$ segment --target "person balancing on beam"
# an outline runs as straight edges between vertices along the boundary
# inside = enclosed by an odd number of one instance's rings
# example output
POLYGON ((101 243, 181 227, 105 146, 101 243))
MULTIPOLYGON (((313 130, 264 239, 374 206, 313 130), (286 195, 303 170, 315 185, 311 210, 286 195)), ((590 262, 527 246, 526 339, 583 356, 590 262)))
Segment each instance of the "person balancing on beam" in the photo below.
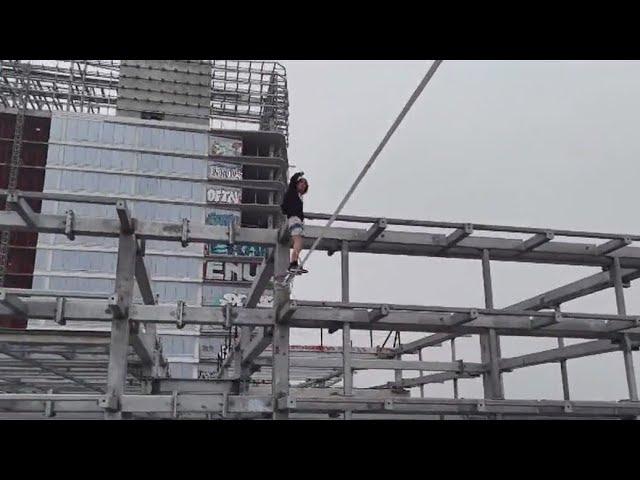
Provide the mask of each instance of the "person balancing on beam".
POLYGON ((298 172, 292 176, 281 206, 281 210, 287 218, 288 231, 292 240, 293 249, 291 255, 291 261, 288 270, 289 274, 298 274, 309 273, 306 269, 300 267, 298 261, 303 244, 304 224, 303 202, 302 197, 308 192, 309 186, 307 180, 303 178, 304 172, 298 172))

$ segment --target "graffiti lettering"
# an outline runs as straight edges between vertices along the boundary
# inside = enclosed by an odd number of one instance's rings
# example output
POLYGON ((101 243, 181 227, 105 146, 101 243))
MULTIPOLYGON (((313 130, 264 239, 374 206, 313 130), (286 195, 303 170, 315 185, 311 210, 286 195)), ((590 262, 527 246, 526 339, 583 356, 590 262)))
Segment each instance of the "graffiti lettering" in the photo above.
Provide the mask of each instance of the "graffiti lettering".
MULTIPOLYGON (((239 307, 243 307, 247 299, 247 295, 238 293, 225 293, 221 299, 219 299, 219 304, 222 306, 229 304, 230 305, 239 307)), ((266 293, 262 295, 258 304, 259 307, 273 307, 273 294, 266 293)))
POLYGON ((259 264, 257 263, 236 263, 211 261, 205 263, 205 280, 236 282, 241 281, 248 282, 252 282, 256 275, 259 264))
POLYGON ((242 245, 236 244, 232 245, 224 243, 220 243, 216 242, 216 243, 205 244, 205 255, 231 255, 244 256, 265 257, 267 252, 266 247, 251 245, 242 245))
POLYGON ((209 380, 215 380, 217 377, 217 372, 215 371, 207 371, 199 370, 198 373, 198 379, 209 380))
POLYGON ((211 163, 208 167, 208 177, 210 180, 221 179, 242 180, 242 169, 240 166, 226 165, 211 163))
POLYGON ((216 187, 212 187, 207 189, 206 194, 207 202, 214 203, 240 204, 241 198, 241 191, 236 189, 227 189, 216 187))
POLYGON ((206 218, 205 223, 209 225, 220 226, 227 226, 235 220, 238 224, 240 221, 240 214, 241 213, 237 212, 218 209, 208 213, 206 218))

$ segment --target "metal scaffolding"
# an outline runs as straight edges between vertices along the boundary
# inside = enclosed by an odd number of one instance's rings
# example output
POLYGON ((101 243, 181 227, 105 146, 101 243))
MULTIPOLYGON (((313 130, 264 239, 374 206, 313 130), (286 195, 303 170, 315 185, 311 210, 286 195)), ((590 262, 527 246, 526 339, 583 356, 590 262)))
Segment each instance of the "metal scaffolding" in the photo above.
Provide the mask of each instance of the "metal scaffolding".
MULTIPOLYGON (((158 70, 158 75, 181 73, 203 77, 202 82, 210 87, 203 98, 194 98, 202 95, 193 92, 190 85, 180 80, 165 80, 161 88, 140 84, 126 87, 135 95, 140 96, 154 94, 160 97, 174 95, 178 87, 187 88, 186 95, 189 99, 207 106, 209 111, 210 127, 217 128, 241 127, 267 130, 266 126, 288 137, 288 119, 289 113, 287 79, 284 67, 276 62, 254 61, 203 60, 190 62, 207 68, 204 73, 175 69, 168 66, 156 67, 145 65, 128 74, 130 78, 141 81, 146 79, 152 69, 158 70)), ((0 100, 5 108, 21 108, 23 95, 26 109, 33 110, 79 112, 115 116, 121 75, 121 60, 52 60, 48 61, 0 60, 0 100), (30 75, 25 75, 26 68, 30 68, 30 75)), ((179 102, 172 100, 166 100, 161 103, 179 102)))
MULTIPOLYGON (((288 128, 287 86, 283 67, 273 62, 203 61, 211 75, 148 64, 167 75, 205 76, 212 87, 205 100, 211 121, 251 123, 231 132, 254 146, 254 154, 187 153, 131 145, 90 143, 91 148, 111 150, 117 156, 131 151, 216 161, 269 172, 263 177, 215 179, 218 184, 249 191, 254 200, 224 207, 255 217, 254 226, 204 224, 187 217, 158 222, 135 217, 131 208, 136 196, 20 191, 14 181, 0 193, 7 206, 0 214, 0 231, 58 234, 70 242, 86 237, 117 239, 114 291, 102 293, 0 287, 0 314, 44 322, 34 329, 0 329, 0 418, 198 418, 202 419, 389 418, 609 418, 636 419, 640 412, 632 352, 640 347, 640 317, 626 313, 624 288, 640 276, 640 235, 339 215, 334 218, 339 226, 306 225, 304 247, 340 255, 341 301, 292 300, 289 287, 275 283, 273 307, 259 307, 260 298, 275 277, 288 270, 290 241, 278 206, 288 175, 286 136, 288 128), (475 306, 412 305, 350 301, 350 253, 432 257, 480 262, 485 303, 475 306), (242 305, 205 306, 191 304, 184 297, 170 303, 158 299, 148 267, 147 241, 177 242, 183 247, 214 242, 263 247, 266 253, 242 305), (599 272, 508 306, 495 306, 491 268, 495 261, 593 267, 599 272), (628 397, 616 401, 595 401, 571 399, 568 360, 619 351, 627 379, 628 397), (163 350, 159 328, 169 326, 181 330, 193 325, 206 327, 207 336, 224 339, 224 354, 198 360, 212 372, 198 379, 171 378, 169 356, 163 350), (524 367, 557 363, 561 372, 563 400, 509 399, 503 383, 504 374, 524 367), (563 304, 611 287, 615 294, 617 311, 607 314, 567 311, 563 304), (504 337, 557 338, 558 348, 504 358, 499 341, 504 337), (308 329, 342 333, 342 347, 291 345, 291 329, 308 329), (456 337, 478 336, 481 362, 467 362, 456 354, 456 337), (354 375, 371 370, 394 371, 394 380, 363 389, 354 386, 354 375), (482 378, 483 398, 460 399, 459 380, 482 378), (425 385, 451 381, 454 398, 425 398, 425 385), (72 205, 64 214, 33 211, 33 200, 57 201, 72 205), (451 361, 425 361, 425 352, 450 341, 451 361), (110 219, 82 214, 82 206, 91 203, 109 209, 110 219), (352 345, 354 331, 370 332, 369 347, 352 345), (372 331, 389 332, 383 345, 374 346, 372 331), (402 343, 401 332, 420 332, 422 338, 402 343), (89 331, 71 327, 75 321, 104 327, 89 331), (565 339, 584 339, 582 343, 565 345, 565 339), (410 395, 413 388, 420 389, 420 397, 410 395)), ((0 109, 15 115, 40 109, 39 116, 61 111, 115 116, 122 70, 120 61, 4 61, 0 61, 0 109)), ((118 118, 118 123, 219 135, 230 131, 205 125, 164 123, 145 107, 139 118, 118 118)), ((191 97, 183 105, 201 107, 197 92, 203 86, 180 82, 156 92, 156 79, 140 93, 150 105, 157 94, 164 98, 191 97)), ((29 165, 24 167, 167 179, 176 177, 163 172, 113 171, 94 166, 29 165)), ((135 61, 124 69, 136 78, 128 84, 127 110, 135 112, 136 88, 152 77, 135 76, 135 61)), ((21 143, 48 143, 22 140, 19 127, 13 138, 0 138, 14 143, 10 166, 19 165, 21 143)), ((157 203, 199 207, 206 201, 153 199, 157 203)), ((209 177, 183 174, 181 180, 207 183, 209 177)), ((310 220, 326 220, 335 216, 313 213, 305 215, 310 220)), ((80 142, 54 141, 58 145, 89 148, 80 142)), ((263 257, 245 257, 240 263, 263 257)))
MULTIPOLYGON (((0 291, 0 303, 16 315, 64 323, 78 320, 111 324, 111 335, 85 337, 81 332, 3 332, 0 371, 4 389, 31 393, 0 393, 1 412, 103 413, 108 418, 138 417, 223 418, 298 418, 302 415, 343 415, 347 418, 405 416, 424 419, 434 415, 471 418, 553 417, 634 418, 640 413, 631 352, 640 346, 640 317, 626 314, 623 287, 640 276, 640 248, 631 245, 640 236, 486 225, 457 224, 346 216, 337 220, 363 223, 365 228, 308 226, 307 246, 323 235, 318 250, 342 253, 342 302, 291 301, 288 288, 276 286, 274 309, 253 308, 267 278, 287 268, 289 249, 286 230, 214 226, 164 222, 138 221, 130 216, 125 200, 114 200, 114 219, 102 219, 34 213, 17 191, 11 199, 13 211, 0 212, 0 227, 12 230, 119 238, 116 292, 108 298, 76 298, 55 293, 28 296, 23 292, 0 291), (141 241, 156 240, 183 242, 227 241, 231 237, 238 242, 271 247, 274 253, 266 259, 245 307, 214 307, 156 304, 145 266, 141 241), (349 302, 349 252, 471 259, 482 262, 486 305, 475 308, 349 302), (548 363, 566 364, 567 360, 620 350, 628 382, 629 398, 614 402, 570 400, 564 367, 565 400, 512 400, 505 398, 501 376, 516 369, 548 363), (238 328, 238 336, 218 378, 204 381, 169 379, 154 330, 160 323, 181 327, 191 324, 238 328), (490 264, 494 261, 601 267, 603 271, 504 308, 493 306, 490 264), (402 360, 404 356, 462 335, 478 335, 482 345, 482 362, 474 363, 455 358, 448 362, 402 360), (297 356, 288 341, 291 328, 343 330, 343 348, 329 355, 297 356), (484 399, 410 398, 407 388, 473 377, 484 377, 484 399), (582 343, 510 358, 500 357, 499 340, 505 336, 589 339, 582 343), (350 331, 424 332, 425 338, 375 352, 351 348, 350 331), (563 303, 611 287, 615 290, 618 312, 610 314, 568 312, 561 308, 563 303), (355 370, 395 370, 396 381, 361 390, 352 386, 355 370), (392 229, 397 224, 449 229, 446 233, 403 232, 392 229), (270 367, 270 386, 249 380, 261 367, 270 367), (290 370, 296 368, 317 371, 316 379, 293 378, 290 370), (131 303, 134 281, 142 293, 145 304, 131 303), (404 379, 402 371, 437 372, 404 379), (522 239, 500 237, 499 232, 521 233, 522 239), (343 378, 342 388, 328 386, 336 376, 343 378), (492 232, 493 236, 475 236, 476 231, 492 232), (575 236, 592 243, 577 242, 575 236), (59 393, 45 393, 55 387, 59 393)), ((313 220, 325 215, 309 214, 313 220)))

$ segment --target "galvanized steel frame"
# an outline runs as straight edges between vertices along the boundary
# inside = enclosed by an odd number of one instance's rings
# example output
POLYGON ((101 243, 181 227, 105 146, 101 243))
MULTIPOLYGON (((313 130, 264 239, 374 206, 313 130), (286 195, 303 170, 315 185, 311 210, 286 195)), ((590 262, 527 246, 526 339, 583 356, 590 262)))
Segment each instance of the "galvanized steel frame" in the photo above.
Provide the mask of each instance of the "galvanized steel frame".
MULTIPOLYGON (((0 212, 0 227, 17 230, 120 238, 118 285, 130 285, 135 278, 144 293, 145 305, 131 305, 130 286, 118 288, 117 295, 105 299, 61 297, 54 291, 48 299, 43 291, 27 296, 15 291, 0 291, 0 302, 29 318, 50 319, 61 323, 78 319, 112 324, 108 394, 81 398, 66 394, 32 393, 28 397, 0 393, 0 409, 29 412, 44 405, 57 411, 104 411, 107 419, 142 415, 189 416, 199 412, 210 416, 296 418, 300 414, 345 414, 344 418, 358 418, 361 414, 398 415, 461 415, 475 417, 543 416, 548 417, 632 418, 640 414, 631 352, 640 345, 640 317, 627 314, 624 304, 623 285, 640 276, 640 249, 631 245, 637 235, 563 231, 558 235, 546 229, 482 226, 483 230, 506 231, 530 235, 522 240, 499 237, 473 237, 473 225, 423 222, 430 227, 454 228, 448 235, 393 231, 394 220, 374 219, 365 229, 336 227, 326 229, 320 250, 342 252, 342 302, 291 301, 287 287, 276 288, 274 309, 233 308, 160 305, 155 304, 138 241, 152 239, 187 242, 228 241, 230 235, 239 242, 274 247, 274 255, 266 260, 249 298, 256 300, 272 275, 287 268, 289 247, 282 229, 254 229, 191 225, 185 239, 182 223, 136 221, 127 213, 125 200, 110 199, 119 214, 114 220, 37 214, 17 200, 12 212, 0 212), (482 261, 486 300, 484 308, 469 308, 349 302, 349 274, 348 253, 352 251, 477 259, 482 261), (629 399, 618 402, 571 402, 566 385, 563 402, 505 400, 500 374, 518 368, 545 363, 565 364, 568 359, 621 350, 629 388, 629 399), (162 391, 162 358, 153 328, 156 324, 240 326, 241 337, 223 370, 227 377, 207 382, 198 393, 176 391, 170 396, 150 393, 162 391), (602 267, 602 272, 503 309, 493 308, 489 263, 493 260, 602 267), (401 356, 441 342, 443 336, 478 334, 487 338, 483 363, 403 361, 401 356), (343 329, 343 359, 291 359, 289 349, 290 328, 343 329), (441 338, 414 342, 381 352, 378 359, 358 360, 350 348, 350 330, 427 331, 441 338), (484 375, 485 398, 479 400, 407 398, 405 388, 484 375), (498 340, 503 335, 594 339, 588 342, 512 358, 501 358, 498 340), (300 388, 290 385, 290 368, 326 368, 345 378, 343 389, 321 389, 302 396, 300 388), (606 315, 560 311, 561 303, 611 286, 616 293, 618 312, 606 315), (147 395, 131 395, 121 388, 127 373, 126 362, 129 343, 147 370, 142 377, 147 395), (351 372, 361 369, 387 369, 396 371, 396 380, 372 389, 354 389, 351 372), (260 367, 271 367, 272 395, 254 395, 246 380, 260 367), (596 243, 557 242, 555 236, 590 238, 596 243), (438 373, 403 379, 402 370, 434 371, 438 373), (260 355, 271 345, 272 360, 260 355), (216 394, 221 385, 229 385, 230 390, 216 394), (120 334, 120 326, 133 332, 120 334)), ((314 241, 323 227, 308 226, 307 244, 314 241)), ((77 363, 77 369, 90 368, 92 362, 77 363)), ((12 368, 17 364, 1 361, 0 368, 12 368)), ((62 360, 47 367, 53 373, 62 360)), ((53 387, 50 380, 40 390, 53 387)), ((20 353, 12 359, 20 363, 20 353)))

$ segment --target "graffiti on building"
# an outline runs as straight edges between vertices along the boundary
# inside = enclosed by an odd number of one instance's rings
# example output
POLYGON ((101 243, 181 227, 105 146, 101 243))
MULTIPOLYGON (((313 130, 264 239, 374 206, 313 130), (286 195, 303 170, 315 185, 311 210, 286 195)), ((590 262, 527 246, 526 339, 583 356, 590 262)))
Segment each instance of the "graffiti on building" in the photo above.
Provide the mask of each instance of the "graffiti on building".
POLYGON ((200 367, 198 371, 198 379, 207 380, 215 380, 217 377, 217 369, 204 367, 200 367))
POLYGON ((240 212, 228 210, 220 209, 212 209, 207 215, 205 221, 206 225, 221 226, 227 226, 233 222, 240 223, 240 212))
POLYGON ((242 171, 242 167, 237 165, 232 165, 220 163, 209 163, 208 168, 207 175, 209 180, 215 180, 219 179, 226 180, 242 180, 243 176, 242 171))
POLYGON ((260 263, 238 263, 214 261, 207 261, 205 264, 205 268, 204 277, 205 281, 228 282, 252 282, 255 278, 260 263))
POLYGON ((267 252, 266 247, 261 246, 238 244, 232 245, 218 242, 214 242, 209 244, 205 244, 204 253, 205 256, 226 255, 261 257, 265 257, 267 252))
MULTIPOLYGON (((222 297, 214 300, 214 304, 217 304, 223 306, 229 304, 233 306, 242 307, 244 306, 247 299, 247 294, 238 292, 230 292, 222 295, 222 297)), ((258 303, 257 307, 273 307, 273 293, 269 291, 265 291, 262 295, 258 303)))
MULTIPOLYGON (((212 242, 204 245, 204 256, 223 255, 252 256, 255 257, 265 257, 267 253, 266 247, 260 246, 241 244, 236 244, 232 245, 224 242, 212 242)), ((207 225, 220 226, 229 226, 234 220, 238 225, 240 222, 240 212, 221 209, 213 209, 207 214, 205 222, 207 225)))
POLYGON ((216 186, 206 188, 206 198, 207 202, 212 203, 237 204, 241 203, 241 189, 216 186))
POLYGON ((223 137, 211 136, 209 137, 210 151, 211 156, 241 156, 243 145, 242 140, 238 139, 223 137))

